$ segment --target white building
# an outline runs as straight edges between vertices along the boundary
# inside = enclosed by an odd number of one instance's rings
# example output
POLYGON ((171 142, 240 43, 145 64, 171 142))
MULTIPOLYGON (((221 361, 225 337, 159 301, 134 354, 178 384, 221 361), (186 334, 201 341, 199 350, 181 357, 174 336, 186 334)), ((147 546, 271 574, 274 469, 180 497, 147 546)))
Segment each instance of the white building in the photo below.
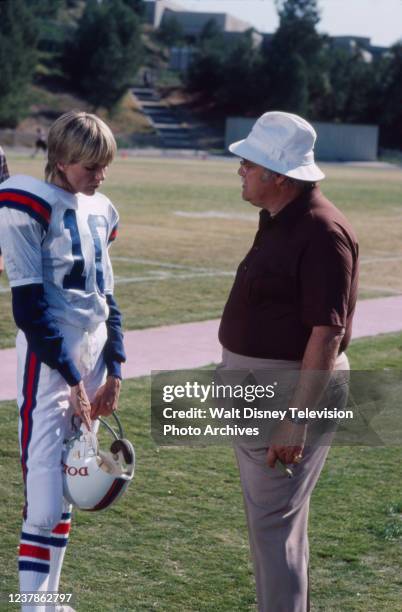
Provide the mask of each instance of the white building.
POLYGON ((213 20, 219 29, 225 33, 242 33, 252 28, 251 24, 226 13, 187 11, 179 4, 170 0, 148 0, 145 5, 146 7, 146 20, 157 29, 166 20, 173 18, 179 23, 182 28, 185 35, 196 36, 200 34, 207 23, 213 20))

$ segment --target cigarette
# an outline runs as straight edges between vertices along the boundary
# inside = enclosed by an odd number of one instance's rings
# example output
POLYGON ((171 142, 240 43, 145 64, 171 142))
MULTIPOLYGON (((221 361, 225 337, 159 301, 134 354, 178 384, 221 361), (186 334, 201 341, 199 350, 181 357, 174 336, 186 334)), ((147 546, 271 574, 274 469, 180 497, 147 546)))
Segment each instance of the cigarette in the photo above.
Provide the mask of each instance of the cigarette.
POLYGON ((279 467, 282 472, 287 475, 288 478, 293 478, 294 475, 292 469, 290 468, 279 459, 277 459, 276 462, 277 467, 279 467))

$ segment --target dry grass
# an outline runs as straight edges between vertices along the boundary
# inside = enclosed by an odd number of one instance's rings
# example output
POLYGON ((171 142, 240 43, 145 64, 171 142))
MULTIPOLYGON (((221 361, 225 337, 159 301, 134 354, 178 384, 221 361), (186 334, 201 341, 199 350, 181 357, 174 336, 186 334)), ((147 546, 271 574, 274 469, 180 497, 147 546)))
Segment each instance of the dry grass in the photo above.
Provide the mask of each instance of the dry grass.
MULTIPOLYGON (((118 207, 121 217, 119 238, 112 248, 116 278, 116 295, 123 309, 126 328, 138 328, 161 324, 200 320, 220 316, 232 281, 231 275, 247 251, 254 235, 258 220, 258 210, 241 200, 236 160, 173 159, 168 157, 153 158, 118 158, 111 167, 103 190, 118 207)), ((402 174, 401 169, 331 165, 324 166, 327 176, 322 189, 350 219, 358 233, 362 257, 360 299, 402 294, 402 277, 400 273, 402 258, 402 174)), ((0 292, 0 304, 5 318, 0 322, 1 346, 12 345, 13 330, 9 314, 9 294, 0 292)), ((43 161, 10 156, 11 173, 27 173, 42 177, 43 161)), ((0 290, 7 284, 2 279, 0 290)))

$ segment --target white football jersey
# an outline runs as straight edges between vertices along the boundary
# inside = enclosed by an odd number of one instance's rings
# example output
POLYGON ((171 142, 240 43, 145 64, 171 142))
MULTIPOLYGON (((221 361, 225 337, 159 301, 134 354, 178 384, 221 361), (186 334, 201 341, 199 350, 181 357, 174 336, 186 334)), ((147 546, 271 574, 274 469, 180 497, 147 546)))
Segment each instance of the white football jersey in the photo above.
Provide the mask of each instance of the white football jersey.
POLYGON ((118 213, 108 198, 98 193, 91 196, 70 193, 54 185, 28 176, 17 175, 0 184, 0 243, 11 288, 36 283, 43 283, 46 300, 49 306, 49 312, 57 321, 88 329, 107 319, 109 311, 105 295, 113 293, 113 274, 107 246, 115 238, 118 221, 118 213))

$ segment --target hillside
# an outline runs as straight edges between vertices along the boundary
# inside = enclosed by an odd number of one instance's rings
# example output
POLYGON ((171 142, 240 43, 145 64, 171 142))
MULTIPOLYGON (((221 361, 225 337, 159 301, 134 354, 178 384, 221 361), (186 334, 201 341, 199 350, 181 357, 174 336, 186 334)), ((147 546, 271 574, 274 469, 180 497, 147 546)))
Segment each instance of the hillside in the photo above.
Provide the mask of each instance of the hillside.
MULTIPOLYGON (((129 148, 140 146, 170 147, 176 145, 166 138, 166 133, 184 130, 190 135, 186 148, 217 150, 222 148, 223 121, 221 117, 216 120, 211 115, 209 105, 205 106, 205 100, 198 100, 196 95, 186 91, 179 73, 169 69, 169 44, 150 24, 142 23, 137 31, 136 40, 141 40, 136 62, 132 57, 132 74, 128 74, 125 81, 130 83, 126 93, 117 105, 109 111, 101 107, 108 102, 102 95, 91 103, 82 97, 82 83, 71 71, 71 67, 89 61, 84 49, 69 67, 68 58, 75 56, 65 53, 75 36, 85 5, 84 0, 58 0, 60 8, 40 19, 39 37, 36 52, 36 63, 31 84, 27 88, 26 105, 22 109, 21 117, 15 128, 0 128, 0 141, 4 146, 19 147, 34 147, 37 129, 41 128, 45 134, 56 117, 71 109, 95 112, 111 126, 120 147, 129 148), (151 86, 148 96, 158 101, 159 117, 149 107, 157 103, 145 103, 134 95, 133 87, 141 88, 149 83, 143 78, 145 74, 149 77, 151 86), (159 125, 158 119, 163 115, 162 125, 168 123, 168 127, 159 125)), ((112 74, 118 55, 99 74, 112 74)), ((51 0, 32 0, 36 2, 48 2, 51 0)), ((91 79, 91 71, 86 78, 91 79)), ((92 87, 90 93, 97 89, 92 87)), ((106 84, 110 83, 105 76, 106 84)))
MULTIPOLYGON (((46 133, 49 127, 56 117, 65 112, 72 109, 93 112, 93 108, 84 100, 73 93, 66 91, 48 88, 43 84, 35 84, 30 86, 29 93, 30 104, 26 116, 19 124, 15 130, 9 129, 0 129, 2 143, 7 146, 32 146, 34 142, 36 129, 41 126, 46 133)), ((97 109, 96 113, 109 124, 121 145, 125 146, 133 135, 151 135, 155 131, 147 118, 140 110, 137 101, 128 91, 116 109, 111 115, 103 109, 97 109)))
MULTIPOLYGON (((118 139, 120 146, 130 146, 135 139, 141 145, 141 140, 153 135, 155 130, 152 124, 143 112, 130 88, 117 105, 109 112, 101 106, 96 108, 82 97, 63 69, 63 57, 66 43, 72 38, 84 11, 86 0, 31 0, 36 3, 35 13, 39 30, 36 52, 37 59, 32 82, 28 87, 25 106, 20 120, 15 128, 0 128, 0 141, 7 146, 32 146, 35 140, 36 130, 40 127, 46 132, 55 118, 64 112, 73 109, 95 112, 108 122, 118 139)), ((163 46, 153 41, 153 30, 145 24, 141 25, 141 65, 136 64, 132 78, 132 85, 142 82, 141 74, 146 67, 161 73, 165 73, 167 54, 163 46)), ((170 77, 161 79, 166 84, 170 84, 170 77)), ((82 61, 87 61, 83 56, 82 61)))

